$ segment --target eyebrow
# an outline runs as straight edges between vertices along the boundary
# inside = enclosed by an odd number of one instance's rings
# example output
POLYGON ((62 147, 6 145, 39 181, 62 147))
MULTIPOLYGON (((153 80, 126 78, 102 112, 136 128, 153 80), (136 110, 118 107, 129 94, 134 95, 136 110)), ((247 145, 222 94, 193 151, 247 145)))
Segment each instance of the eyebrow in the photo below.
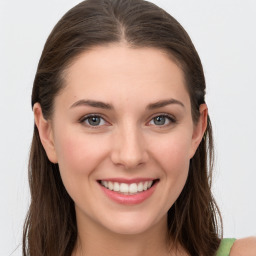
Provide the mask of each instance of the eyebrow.
POLYGON ((87 100, 81 99, 83 100, 80 100, 72 104, 70 108, 72 108, 80 106, 90 106, 92 107, 105 109, 109 110, 113 109, 113 106, 107 103, 101 102, 102 101, 87 100))
MULTIPOLYGON (((113 106, 110 104, 99 101, 92 100, 88 100, 82 99, 72 104, 70 108, 72 108, 80 106, 87 106, 104 109, 111 110, 113 109, 113 106)), ((177 104, 183 107, 185 107, 183 103, 182 102, 175 99, 166 99, 168 100, 163 100, 153 103, 149 104, 147 107, 148 110, 151 110, 159 108, 164 107, 171 104, 177 104)))
POLYGON ((177 104, 183 107, 185 107, 183 103, 182 102, 175 99, 166 99, 168 100, 163 100, 153 103, 149 104, 147 107, 147 109, 151 110, 159 108, 164 107, 171 104, 177 104))

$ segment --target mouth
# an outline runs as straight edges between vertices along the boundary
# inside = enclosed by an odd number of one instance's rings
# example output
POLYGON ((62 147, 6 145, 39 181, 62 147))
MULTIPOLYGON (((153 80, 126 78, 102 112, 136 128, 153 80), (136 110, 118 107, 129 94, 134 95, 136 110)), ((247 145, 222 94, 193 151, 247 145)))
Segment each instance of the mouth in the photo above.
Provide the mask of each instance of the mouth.
POLYGON ((143 192, 148 190, 154 186, 159 180, 160 179, 148 179, 150 180, 136 181, 127 181, 129 182, 120 181, 120 182, 112 180, 99 180, 98 183, 103 187, 111 191, 113 191, 120 194, 127 195, 135 195, 143 192))

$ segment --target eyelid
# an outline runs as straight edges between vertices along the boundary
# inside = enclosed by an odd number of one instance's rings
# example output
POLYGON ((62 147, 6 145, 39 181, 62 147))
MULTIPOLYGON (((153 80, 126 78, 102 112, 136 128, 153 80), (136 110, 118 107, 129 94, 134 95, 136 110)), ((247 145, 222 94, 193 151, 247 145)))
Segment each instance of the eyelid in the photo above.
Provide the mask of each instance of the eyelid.
MULTIPOLYGON (((79 123, 83 124, 88 127, 91 128, 99 128, 107 124, 107 125, 111 125, 110 124, 102 114, 96 113, 93 113, 85 115, 79 119, 79 123), (94 126, 89 124, 87 124, 86 125, 85 120, 91 117, 98 117, 104 120, 105 124, 101 125, 94 126)), ((177 123, 177 119, 172 115, 167 113, 157 113, 150 117, 149 122, 148 120, 147 125, 150 125, 149 123, 155 118, 160 116, 164 116, 164 117, 168 118, 168 119, 170 123, 165 125, 159 125, 159 127, 165 127, 170 125, 173 124, 177 123)), ((158 126, 156 125, 152 125, 153 126, 158 126)))
POLYGON ((83 117, 79 119, 79 123, 84 124, 86 126, 90 128, 99 128, 107 124, 109 124, 108 120, 107 122, 106 120, 102 115, 102 114, 95 113, 91 113, 91 114, 84 115, 83 117), (84 122, 89 118, 91 117, 96 117, 100 118, 104 120, 105 124, 101 125, 94 126, 86 123, 84 122))
MULTIPOLYGON (((160 127, 164 127, 168 126, 172 124, 176 124, 177 123, 177 119, 172 115, 167 113, 156 113, 158 114, 154 114, 147 123, 149 124, 154 118, 161 116, 168 118, 168 119, 170 122, 169 124, 161 125, 158 126, 160 127)), ((154 125, 152 126, 156 126, 158 125, 154 125)))

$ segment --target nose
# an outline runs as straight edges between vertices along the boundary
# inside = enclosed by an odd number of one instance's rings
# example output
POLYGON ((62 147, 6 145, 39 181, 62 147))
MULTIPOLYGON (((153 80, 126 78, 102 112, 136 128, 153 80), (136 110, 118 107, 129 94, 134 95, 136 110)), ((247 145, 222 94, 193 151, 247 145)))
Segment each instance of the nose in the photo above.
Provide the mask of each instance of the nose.
POLYGON ((139 128, 134 125, 131 125, 118 129, 113 139, 112 150, 111 155, 111 159, 114 164, 122 166, 126 169, 133 169, 141 165, 146 163, 149 157, 146 148, 146 144, 142 133, 139 128))

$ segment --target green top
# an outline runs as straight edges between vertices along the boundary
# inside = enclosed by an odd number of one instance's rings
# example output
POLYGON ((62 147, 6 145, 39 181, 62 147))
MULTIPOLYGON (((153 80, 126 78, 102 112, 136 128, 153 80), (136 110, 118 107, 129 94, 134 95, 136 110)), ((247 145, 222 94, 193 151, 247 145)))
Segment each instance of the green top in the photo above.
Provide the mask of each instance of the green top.
POLYGON ((226 238, 222 240, 218 250, 216 256, 229 256, 230 251, 232 246, 236 239, 234 238, 226 238))

